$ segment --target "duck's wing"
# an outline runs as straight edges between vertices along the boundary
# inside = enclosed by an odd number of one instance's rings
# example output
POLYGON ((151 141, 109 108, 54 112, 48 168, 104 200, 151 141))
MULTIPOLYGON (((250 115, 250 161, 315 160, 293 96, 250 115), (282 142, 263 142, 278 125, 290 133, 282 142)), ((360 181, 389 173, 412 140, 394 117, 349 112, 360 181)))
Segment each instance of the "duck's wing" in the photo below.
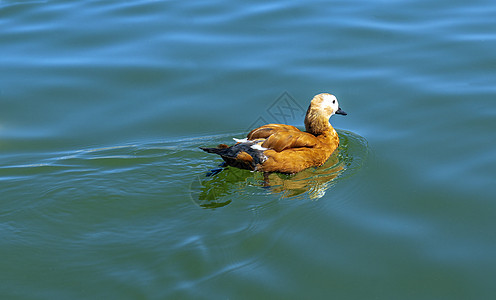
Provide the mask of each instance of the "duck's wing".
POLYGON ((315 147, 319 141, 314 135, 301 131, 297 128, 290 125, 274 124, 270 124, 258 128, 251 131, 248 135, 248 140, 261 139, 265 139, 261 146, 268 149, 272 149, 278 152, 288 149, 295 148, 300 148, 304 147, 311 148, 315 147))
POLYGON ((307 148, 311 148, 315 147, 318 143, 318 139, 314 136, 308 133, 300 131, 291 131, 278 131, 269 136, 262 144, 261 146, 268 149, 272 149, 278 152, 288 149, 301 148, 305 147, 307 148))

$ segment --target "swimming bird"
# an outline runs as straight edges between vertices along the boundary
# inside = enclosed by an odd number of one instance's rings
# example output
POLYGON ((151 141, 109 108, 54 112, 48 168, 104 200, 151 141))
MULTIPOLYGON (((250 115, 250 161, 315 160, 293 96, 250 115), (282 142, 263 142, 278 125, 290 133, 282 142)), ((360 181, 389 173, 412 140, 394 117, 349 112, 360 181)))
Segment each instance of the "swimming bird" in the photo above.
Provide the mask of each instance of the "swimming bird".
POLYGON ((216 148, 199 147, 204 151, 220 155, 227 165, 243 169, 268 173, 277 172, 291 174, 299 172, 310 167, 323 165, 339 145, 339 136, 328 120, 333 114, 348 115, 339 106, 337 98, 333 95, 328 93, 322 93, 313 97, 306 113, 304 122, 305 126, 305 131, 300 130, 294 126, 281 124, 268 124, 252 130, 245 139, 233 139, 237 142, 231 146, 222 143, 216 148))

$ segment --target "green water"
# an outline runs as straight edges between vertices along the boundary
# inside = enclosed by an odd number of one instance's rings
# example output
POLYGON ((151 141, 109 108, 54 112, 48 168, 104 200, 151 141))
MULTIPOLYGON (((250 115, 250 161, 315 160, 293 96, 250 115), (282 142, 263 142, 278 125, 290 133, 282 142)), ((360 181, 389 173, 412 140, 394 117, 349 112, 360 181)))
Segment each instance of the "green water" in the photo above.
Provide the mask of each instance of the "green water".
POLYGON ((0 299, 494 299, 496 268, 496 156, 496 73, 496 4, 491 1, 305 1, 205 2, 167 1, 0 1, 0 299), (231 168, 209 178, 204 175, 222 161, 197 147, 232 142, 232 137, 241 138, 254 126, 273 121, 303 126, 303 114, 312 96, 321 92, 335 93, 348 116, 332 116, 331 121, 341 137, 341 147, 323 167, 292 176, 271 174, 271 186, 265 186, 261 174, 231 168))

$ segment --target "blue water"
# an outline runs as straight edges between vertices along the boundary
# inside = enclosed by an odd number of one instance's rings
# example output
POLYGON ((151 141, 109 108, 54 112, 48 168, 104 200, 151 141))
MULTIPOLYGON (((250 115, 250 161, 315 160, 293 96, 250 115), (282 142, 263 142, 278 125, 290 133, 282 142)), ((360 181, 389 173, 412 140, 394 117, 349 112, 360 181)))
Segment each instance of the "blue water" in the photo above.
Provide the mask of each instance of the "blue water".
POLYGON ((496 89, 496 32, 496 4, 490 1, 386 1, 228 2, 128 1, 121 3, 98 1, 0 1, 0 257, 0 299, 251 299, 255 298, 420 299, 492 299, 496 293, 493 282, 496 271, 495 201, 496 89), (230 168, 212 177, 204 176, 222 160, 197 148, 232 142, 232 137, 242 138, 252 127, 275 121, 302 127, 304 113, 313 95, 322 92, 334 93, 348 116, 332 116, 331 122, 341 136, 340 148, 323 167, 292 176, 272 174, 270 187, 264 186, 262 174, 230 168))

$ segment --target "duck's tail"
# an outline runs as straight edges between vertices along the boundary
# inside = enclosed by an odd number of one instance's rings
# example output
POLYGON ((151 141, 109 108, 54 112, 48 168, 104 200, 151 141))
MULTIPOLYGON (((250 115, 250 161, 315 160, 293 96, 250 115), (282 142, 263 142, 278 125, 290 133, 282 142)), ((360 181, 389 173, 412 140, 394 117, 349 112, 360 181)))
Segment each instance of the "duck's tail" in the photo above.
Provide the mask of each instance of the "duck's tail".
POLYGON ((225 144, 219 144, 217 148, 214 148, 200 147, 200 149, 208 153, 211 153, 221 155, 226 155, 230 152, 225 150, 229 149, 229 146, 225 144))
POLYGON ((257 166, 262 163, 265 159, 265 154, 264 156, 263 151, 252 147, 254 143, 250 141, 248 142, 238 143, 232 146, 221 144, 216 148, 212 148, 200 147, 203 151, 210 153, 216 154, 221 156, 224 161, 229 165, 239 168, 251 170, 256 170, 257 166))

